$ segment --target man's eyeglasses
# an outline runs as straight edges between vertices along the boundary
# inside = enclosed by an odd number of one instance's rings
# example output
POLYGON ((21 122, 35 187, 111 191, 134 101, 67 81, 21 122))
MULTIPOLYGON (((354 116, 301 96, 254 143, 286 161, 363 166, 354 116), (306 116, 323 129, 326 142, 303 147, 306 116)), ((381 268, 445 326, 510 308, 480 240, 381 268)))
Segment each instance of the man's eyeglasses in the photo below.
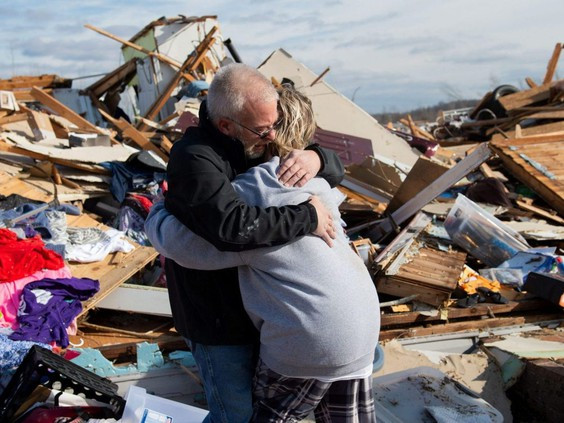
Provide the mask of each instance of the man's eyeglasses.
POLYGON ((245 129, 246 129, 251 132, 257 136, 261 139, 265 139, 270 133, 271 131, 276 130, 281 126, 282 120, 281 118, 277 121, 271 126, 260 132, 256 130, 246 126, 234 119, 230 118, 227 118, 230 120, 245 129))

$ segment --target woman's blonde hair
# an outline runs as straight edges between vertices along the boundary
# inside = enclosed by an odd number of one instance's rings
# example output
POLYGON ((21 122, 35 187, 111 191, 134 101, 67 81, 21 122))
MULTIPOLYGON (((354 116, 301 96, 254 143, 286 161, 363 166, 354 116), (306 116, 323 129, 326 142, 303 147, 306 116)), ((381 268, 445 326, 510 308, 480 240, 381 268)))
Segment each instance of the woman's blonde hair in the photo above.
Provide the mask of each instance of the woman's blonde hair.
POLYGON ((303 149, 311 143, 316 127, 311 101, 304 95, 291 86, 287 85, 281 85, 278 89, 279 100, 278 104, 279 114, 281 120, 279 126, 276 131, 276 138, 271 145, 273 154, 283 157, 294 149, 303 149))

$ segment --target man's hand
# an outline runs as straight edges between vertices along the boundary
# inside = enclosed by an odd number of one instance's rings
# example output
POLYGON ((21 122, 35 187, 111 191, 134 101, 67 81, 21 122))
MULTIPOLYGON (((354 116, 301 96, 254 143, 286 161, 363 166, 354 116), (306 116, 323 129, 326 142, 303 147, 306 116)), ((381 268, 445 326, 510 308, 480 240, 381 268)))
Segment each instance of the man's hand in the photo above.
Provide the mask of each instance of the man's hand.
POLYGON ((289 187, 301 187, 306 184, 309 180, 316 176, 321 167, 321 160, 319 156, 315 151, 309 150, 294 150, 285 157, 281 159, 280 166, 277 175, 282 184, 289 187))
POLYGON ((312 196, 309 200, 314 207, 316 211, 318 220, 318 224, 316 228, 313 232, 313 234, 320 237, 331 247, 333 246, 332 240, 336 238, 336 233, 333 222, 332 216, 331 214, 324 204, 323 204, 318 196, 312 196))

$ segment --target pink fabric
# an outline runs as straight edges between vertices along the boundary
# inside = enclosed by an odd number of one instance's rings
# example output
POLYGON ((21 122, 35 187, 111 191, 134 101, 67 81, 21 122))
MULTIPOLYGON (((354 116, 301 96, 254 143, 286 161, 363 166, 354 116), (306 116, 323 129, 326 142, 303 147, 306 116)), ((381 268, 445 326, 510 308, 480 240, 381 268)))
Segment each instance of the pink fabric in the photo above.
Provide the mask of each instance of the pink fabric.
POLYGON ((31 275, 11 282, 6 282, 0 283, 0 327, 6 327, 14 330, 18 328, 17 319, 17 313, 19 306, 21 293, 25 285, 32 282, 46 278, 57 279, 69 278, 72 277, 70 269, 66 266, 56 270, 41 270, 37 271, 31 275))
POLYGON ((77 334, 78 330, 77 318, 76 320, 76 318, 72 320, 70 324, 66 329, 67 335, 73 336, 77 334))

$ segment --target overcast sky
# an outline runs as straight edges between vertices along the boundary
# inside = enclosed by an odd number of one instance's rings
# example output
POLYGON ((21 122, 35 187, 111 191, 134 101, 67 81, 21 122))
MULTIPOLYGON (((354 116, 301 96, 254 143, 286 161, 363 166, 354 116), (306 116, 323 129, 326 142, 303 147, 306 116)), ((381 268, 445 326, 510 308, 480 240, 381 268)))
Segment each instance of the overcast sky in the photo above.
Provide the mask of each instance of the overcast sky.
MULTIPOLYGON (((332 68, 324 80, 369 112, 403 111, 457 98, 480 98, 493 87, 506 82, 524 89, 524 80, 528 75, 538 82, 543 78, 547 63, 557 42, 564 42, 564 0, 529 1, 519 0, 400 0, 388 1, 366 0, 296 0, 274 1, 263 0, 215 1, 96 0, 92 1, 34 0, 4 1, 0 2, 0 14, 3 18, 0 27, 0 78, 51 73, 66 77, 77 77, 111 71, 122 63, 120 44, 83 27, 86 22, 128 39, 149 22, 160 17, 217 15, 223 36, 232 39, 244 62, 257 67, 273 50, 281 47, 317 74, 328 67, 332 68)), ((557 71, 564 78, 564 57, 557 71)))

